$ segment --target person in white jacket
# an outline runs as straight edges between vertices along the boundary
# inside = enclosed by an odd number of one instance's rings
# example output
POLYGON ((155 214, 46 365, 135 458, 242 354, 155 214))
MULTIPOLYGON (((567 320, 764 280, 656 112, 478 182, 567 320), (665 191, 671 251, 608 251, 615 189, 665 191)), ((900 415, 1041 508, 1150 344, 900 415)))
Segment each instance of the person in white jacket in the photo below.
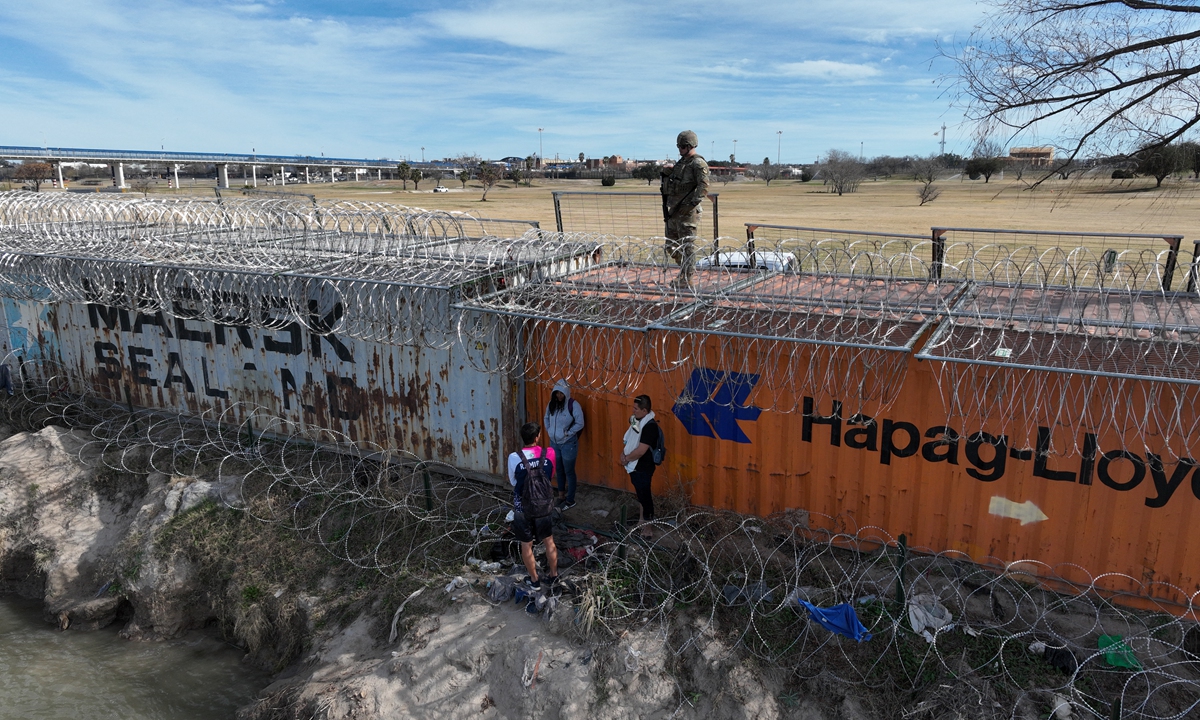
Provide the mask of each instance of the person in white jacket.
POLYGON ((570 388, 564 380, 560 379, 554 386, 551 397, 544 414, 543 425, 548 437, 550 446, 555 452, 557 458, 556 471, 559 505, 560 509, 565 510, 575 506, 576 487, 577 481, 575 466, 579 448, 579 433, 584 429, 585 421, 583 410, 578 401, 572 398, 570 388))
MULTIPOLYGON (((650 397, 644 394, 636 397, 633 402, 633 413, 630 419, 630 427, 624 435, 624 445, 619 460, 629 474, 640 504, 639 523, 648 523, 655 519, 653 498, 651 491, 651 481, 656 468, 651 450, 659 444, 661 431, 654 414, 650 397)), ((643 525, 642 533, 644 537, 652 537, 652 531, 647 525, 643 525)))

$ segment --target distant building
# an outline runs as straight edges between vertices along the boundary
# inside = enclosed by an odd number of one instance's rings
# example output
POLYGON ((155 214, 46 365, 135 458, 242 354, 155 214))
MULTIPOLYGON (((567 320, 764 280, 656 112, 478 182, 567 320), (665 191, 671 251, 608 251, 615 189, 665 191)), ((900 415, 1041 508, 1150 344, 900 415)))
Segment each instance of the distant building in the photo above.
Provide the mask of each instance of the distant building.
POLYGON ((1029 163, 1033 167, 1046 167, 1053 163, 1054 148, 1050 146, 1042 147, 1016 147, 1010 148, 1010 152, 1009 159, 1015 161, 1021 161, 1029 163))

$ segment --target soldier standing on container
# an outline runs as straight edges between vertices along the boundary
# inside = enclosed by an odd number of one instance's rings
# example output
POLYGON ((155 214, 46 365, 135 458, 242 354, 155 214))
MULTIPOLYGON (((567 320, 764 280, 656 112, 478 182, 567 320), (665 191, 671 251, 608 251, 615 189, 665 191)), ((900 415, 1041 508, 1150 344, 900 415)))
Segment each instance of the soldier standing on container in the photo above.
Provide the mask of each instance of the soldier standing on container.
POLYGON ((664 218, 666 225, 666 252, 680 267, 680 274, 672 284, 675 288, 692 287, 694 283, 695 245, 702 212, 702 205, 708 193, 709 169, 705 160, 697 153, 698 141, 696 133, 687 129, 677 135, 677 147, 681 157, 671 170, 663 172, 661 188, 664 218))

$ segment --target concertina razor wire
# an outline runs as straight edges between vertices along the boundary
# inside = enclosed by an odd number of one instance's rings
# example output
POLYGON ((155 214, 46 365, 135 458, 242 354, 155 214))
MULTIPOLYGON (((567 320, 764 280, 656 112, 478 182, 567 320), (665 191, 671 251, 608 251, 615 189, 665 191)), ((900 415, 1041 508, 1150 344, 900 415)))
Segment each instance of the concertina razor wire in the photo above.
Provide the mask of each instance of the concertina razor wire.
MULTIPOLYGON (((935 228, 932 237, 751 223, 745 243, 723 238, 697 247, 695 283, 681 289, 663 240, 529 229, 514 238, 500 235, 530 224, 384 204, 283 199, 142 199, 96 194, 68 194, 0 193, 0 294, 37 302, 92 302, 233 325, 281 329, 294 322, 308 330, 385 344, 447 348, 456 343, 496 348, 496 353, 468 355, 480 369, 548 383, 562 377, 583 390, 621 395, 635 389, 646 374, 658 374, 678 398, 690 391, 686 376, 699 364, 759 377, 755 406, 774 412, 800 412, 803 398, 842 398, 846 413, 876 415, 896 401, 914 357, 931 362, 949 425, 998 427, 1012 447, 1035 445, 1029 429, 1043 424, 1065 429, 1043 453, 1077 453, 1086 433, 1113 435, 1177 458, 1188 451, 1172 439, 1197 437, 1196 384, 1200 382, 1195 257, 1186 258, 1178 236, 982 230, 935 228), (554 353, 529 353, 534 342, 554 353)), ((727 397, 685 399, 730 403, 727 397)))
MULTIPOLYGON (((795 397, 823 392, 817 383, 853 383, 862 402, 891 403, 908 365, 885 361, 921 351, 935 362, 948 417, 995 417, 994 398, 972 395, 971 385, 1009 377, 1012 414, 1053 418, 1067 406, 1085 407, 1087 423, 1195 436, 1192 382, 1200 376, 1186 346, 1196 340, 1194 297, 1162 288, 1167 258, 1130 248, 1129 270, 1118 278, 1119 254, 950 244, 935 264, 930 240, 878 239, 830 230, 825 237, 757 238, 742 259, 762 253, 763 267, 700 259, 695 288, 677 289, 660 240, 533 232, 514 238, 469 234, 462 224, 416 219, 426 211, 336 203, 318 213, 298 202, 237 201, 237 223, 202 201, 97 200, 85 210, 57 197, 40 216, 36 197, 0 195, 0 280, 3 296, 39 302, 98 302, 264 328, 298 322, 315 331, 391 343, 496 342, 503 350, 493 371, 547 380, 567 371, 583 387, 611 393, 637 373, 672 373, 699 356, 750 371, 773 368, 767 387, 787 399, 774 410, 795 411, 795 397), (1172 417, 1154 416, 1135 400, 1105 408, 1097 404, 1140 387, 1177 398, 1172 417), (559 361, 532 362, 526 347, 530 337, 549 337, 566 349, 559 361), (1136 375, 1070 374, 1071 363, 1090 369, 1132 358, 1136 375), (1023 336, 1034 357, 1023 365, 1009 361, 1023 336), (997 357, 990 333, 999 327, 1010 355, 997 357)), ((918 549, 905 563, 894 550, 898 540, 882 530, 796 510, 760 519, 689 506, 657 522, 657 538, 647 544, 624 536, 599 542, 581 574, 580 614, 592 628, 613 632, 636 622, 655 622, 680 656, 704 641, 698 633, 674 634, 669 618, 683 603, 764 661, 786 667, 798 677, 834 676, 841 681, 922 694, 924 710, 954 709, 978 717, 1017 717, 1022 700, 1057 692, 1083 717, 1184 719, 1200 709, 1200 695, 1193 664, 1200 655, 1195 609, 1137 613, 1112 603, 1113 575, 1093 576, 1085 568, 992 560, 918 549), (795 599, 855 603, 875 641, 856 645, 818 630, 796 609, 795 599), (909 598, 934 597, 956 620, 924 637, 913 631, 896 588, 909 598), (1097 633, 1122 636, 1139 667, 1112 669, 1092 642, 1097 633), (1029 646, 1036 642, 1071 653, 1073 669, 1030 668, 1029 646), (933 680, 957 678, 946 694, 933 680)), ((328 428, 303 431, 268 413, 230 407, 195 418, 125 409, 91 399, 86 386, 48 358, 7 358, 26 381, 1 406, 13 425, 61 423, 90 431, 91 448, 114 470, 235 478, 234 506, 291 529, 351 564, 385 573, 450 570, 495 539, 508 507, 508 492, 469 482, 454 468, 405 454, 374 452, 328 428)), ((1160 595, 1139 578, 1114 578, 1136 596, 1160 595)), ((1194 609, 1197 594, 1165 587, 1194 609)))
MULTIPOLYGON (((1076 565, 972 558, 958 552, 911 548, 879 527, 857 527, 848 515, 833 517, 792 510, 761 518, 685 505, 654 520, 654 540, 622 534, 595 537, 580 561, 560 550, 561 577, 574 589, 578 631, 620 652, 624 629, 653 629, 678 661, 707 652, 713 637, 797 678, 830 680, 896 694, 896 701, 912 707, 907 717, 1019 718, 1062 701, 1080 718, 1182 720, 1200 710, 1200 631, 1196 624, 1200 593, 1124 575, 1094 575, 1076 565), (797 599, 824 606, 850 602, 872 638, 860 644, 822 630, 807 619, 797 599), (1175 595, 1190 605, 1135 611, 1114 602, 1114 584, 1134 596, 1175 595), (913 619, 912 606, 949 613, 951 621, 934 628, 913 619), (1097 636, 1120 636, 1125 667, 1115 666, 1097 636)), ((152 411, 133 412, 63 391, 62 378, 27 360, 46 380, 21 384, 13 396, 0 398, 0 421, 19 427, 70 425, 90 438, 79 449, 80 459, 122 472, 208 478, 229 487, 225 503, 261 521, 285 527, 351 565, 386 575, 459 573, 465 558, 490 556, 489 546, 512 542, 503 535, 510 491, 468 479, 451 466, 369 447, 328 429, 316 440, 263 409, 241 407, 191 418, 152 411)), ((574 530, 557 524, 555 534, 569 542, 574 530)))

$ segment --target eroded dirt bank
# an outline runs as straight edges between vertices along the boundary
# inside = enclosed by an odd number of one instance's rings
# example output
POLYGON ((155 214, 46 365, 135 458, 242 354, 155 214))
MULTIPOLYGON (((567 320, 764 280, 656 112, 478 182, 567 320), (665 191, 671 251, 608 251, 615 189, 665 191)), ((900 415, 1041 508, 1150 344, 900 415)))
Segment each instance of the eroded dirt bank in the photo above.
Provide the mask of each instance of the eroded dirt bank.
POLYGON ((485 596, 488 576, 462 569, 465 586, 446 593, 442 578, 387 578, 340 564, 325 551, 225 503, 239 504, 240 476, 212 473, 189 478, 137 470, 137 450, 125 452, 118 465, 135 471, 113 471, 87 432, 52 426, 33 433, 0 432, 0 591, 42 601, 46 619, 67 631, 86 631, 121 623, 121 637, 134 641, 169 639, 197 629, 216 633, 246 650, 245 661, 277 672, 277 680, 238 715, 247 718, 533 717, 554 718, 726 717, 731 718, 869 718, 856 700, 824 692, 824 704, 780 693, 785 683, 733 654, 707 624, 697 623, 681 653, 667 651, 680 633, 648 622, 619 636, 591 642, 580 629, 576 610, 565 603, 555 612, 532 614, 511 601, 496 604, 485 596), (396 638, 388 642, 395 609, 418 588, 423 590, 396 620, 396 638))
MULTIPOLYGON (((508 570, 465 563, 485 548, 480 508, 503 513, 504 495, 451 478, 441 486, 469 496, 449 531, 419 507, 395 526, 363 519, 358 505, 310 488, 290 494, 273 480, 267 455, 245 447, 241 458, 219 453, 182 455, 179 443, 100 443, 87 430, 50 426, 31 433, 0 428, 0 591, 41 601, 46 620, 71 633, 119 624, 125 641, 151 642, 203 630, 243 649, 245 662, 272 672, 275 681, 238 714, 244 720, 428 717, 467 718, 800 718, 811 720, 1092 717, 1189 717, 1200 705, 1200 630, 1168 614, 1134 613, 1092 596, 1057 596, 1020 577, 944 560, 911 582, 954 608, 954 622, 930 634, 911 631, 887 549, 855 552, 814 544, 802 547, 758 518, 719 518, 693 531, 696 542, 720 536, 729 557, 712 552, 705 575, 688 546, 663 542, 653 551, 636 543, 612 543, 569 574, 575 587, 541 609, 511 596, 492 598, 486 585, 508 570), (781 586, 752 582, 742 560, 767 554, 819 606, 852 600, 877 638, 860 645, 812 624, 781 586), (398 533, 399 526, 425 557, 387 564, 343 540, 351 528, 398 533), (1123 635, 1133 667, 1114 667, 1096 644, 1102 635, 1123 635), (649 602, 641 595, 656 584, 684 588, 707 582, 705 593, 672 593, 649 602), (162 467, 191 467, 187 475, 157 472, 162 467), (1170 682, 1137 684, 1170 671, 1170 682), (836 573, 857 572, 854 584, 836 573)), ((576 513, 612 518, 623 501, 592 488, 576 513)), ((393 486, 384 467, 374 491, 421 497, 421 485, 393 486)), ((356 488, 367 482, 357 467, 322 486, 356 488)))

